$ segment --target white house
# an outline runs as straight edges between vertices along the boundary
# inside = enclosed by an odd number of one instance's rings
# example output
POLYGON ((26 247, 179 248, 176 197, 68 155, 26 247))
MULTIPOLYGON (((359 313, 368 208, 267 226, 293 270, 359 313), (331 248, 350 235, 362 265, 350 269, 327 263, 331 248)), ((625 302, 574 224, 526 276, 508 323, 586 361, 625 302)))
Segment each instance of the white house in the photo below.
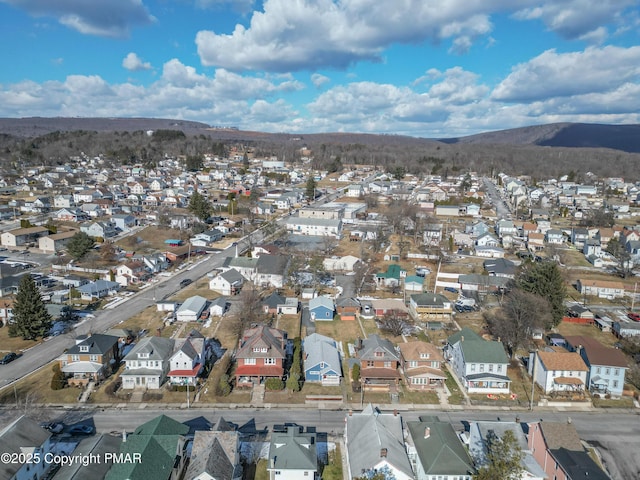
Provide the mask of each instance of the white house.
POLYGON ((335 271, 350 272, 354 271, 355 266, 360 262, 360 258, 352 255, 345 255, 347 256, 325 258, 323 261, 323 266, 326 271, 335 271))
POLYGON ((529 375, 533 374, 534 381, 542 388, 545 393, 550 394, 562 392, 583 392, 587 383, 587 378, 588 368, 579 353, 574 352, 538 351, 530 354, 529 361, 529 375))
POLYGON ((206 347, 206 340, 202 335, 194 331, 186 338, 180 338, 176 340, 174 352, 169 361, 170 369, 168 376, 171 383, 175 385, 190 385, 195 386, 197 382, 197 376, 202 371, 207 360, 206 347))
POLYGON ((169 369, 169 361, 173 352, 174 344, 174 339, 152 336, 142 338, 124 358, 125 368, 121 375, 123 389, 134 389, 138 388, 147 389, 159 389, 163 382, 169 369))
POLYGON ((197 295, 188 298, 176 311, 176 321, 193 322, 198 320, 205 309, 207 305, 207 299, 197 295))
POLYGON ((295 217, 289 217, 286 221, 286 228, 290 233, 298 235, 323 236, 331 236, 338 239, 341 238, 342 228, 342 221, 339 219, 295 217))
POLYGON ((244 278, 239 272, 233 269, 231 269, 214 276, 209 282, 209 289, 227 296, 233 295, 239 292, 243 284, 244 278))

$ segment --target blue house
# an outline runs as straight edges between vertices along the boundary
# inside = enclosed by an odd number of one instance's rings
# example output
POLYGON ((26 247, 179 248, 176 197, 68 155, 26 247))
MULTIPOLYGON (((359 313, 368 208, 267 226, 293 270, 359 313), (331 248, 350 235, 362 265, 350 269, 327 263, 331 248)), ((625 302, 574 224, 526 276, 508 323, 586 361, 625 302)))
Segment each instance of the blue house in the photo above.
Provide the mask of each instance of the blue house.
POLYGON ((611 397, 618 398, 622 396, 625 380, 625 373, 628 367, 628 363, 626 357, 620 350, 605 346, 595 339, 591 337, 581 336, 567 336, 566 339, 568 344, 567 348, 571 351, 578 352, 588 368, 587 383, 590 392, 602 395, 611 395, 611 397))
POLYGON ((314 298, 309 301, 309 310, 312 321, 333 321, 335 309, 333 300, 331 298, 323 296, 319 296, 314 298))
POLYGON ((308 336, 303 340, 304 366, 305 381, 321 383, 323 385, 339 385, 342 374, 340 356, 335 341, 328 337, 315 333, 308 336))

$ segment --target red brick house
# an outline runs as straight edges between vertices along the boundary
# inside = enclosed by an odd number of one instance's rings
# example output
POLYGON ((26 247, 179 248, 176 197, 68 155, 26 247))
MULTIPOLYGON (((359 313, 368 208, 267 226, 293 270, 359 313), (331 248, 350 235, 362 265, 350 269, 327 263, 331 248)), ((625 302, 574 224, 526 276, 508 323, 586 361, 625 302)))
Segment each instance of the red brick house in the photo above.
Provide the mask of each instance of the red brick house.
POLYGON ((346 298, 341 298, 336 301, 336 310, 339 315, 341 320, 346 321, 355 321, 361 310, 361 306, 358 300, 354 298, 344 297, 346 298))
POLYGON ((282 378, 284 374, 284 362, 286 358, 286 332, 263 325, 259 325, 244 332, 239 344, 236 359, 237 364, 235 373, 236 381, 236 386, 251 386, 255 383, 259 383, 269 377, 282 378))
POLYGON ((380 338, 378 335, 373 334, 366 339, 357 341, 356 346, 356 355, 360 362, 360 372, 361 380, 365 389, 372 390, 388 390, 397 386, 401 377, 398 367, 400 362, 400 358, 394 346, 389 340, 380 338))

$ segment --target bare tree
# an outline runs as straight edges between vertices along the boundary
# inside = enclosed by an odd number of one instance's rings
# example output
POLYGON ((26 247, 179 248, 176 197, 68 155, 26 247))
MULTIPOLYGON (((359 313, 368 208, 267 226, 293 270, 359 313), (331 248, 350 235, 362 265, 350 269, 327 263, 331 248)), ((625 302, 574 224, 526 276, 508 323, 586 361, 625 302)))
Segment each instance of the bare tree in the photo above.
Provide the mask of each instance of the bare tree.
POLYGON ((551 306, 545 298, 525 291, 515 287, 507 296, 501 308, 492 314, 484 314, 490 332, 502 342, 512 358, 518 348, 525 346, 532 333, 533 329, 542 327, 551 323, 551 306))
POLYGON ((381 330, 388 332, 395 336, 402 335, 406 330, 412 323, 410 317, 400 316, 396 311, 391 311, 384 315, 383 318, 378 321, 378 325, 381 330))
POLYGON ((245 329, 252 327, 250 326, 260 322, 265 318, 261 309, 261 300, 259 292, 251 282, 246 282, 237 298, 240 306, 240 311, 234 313, 229 320, 230 327, 239 339, 245 329))

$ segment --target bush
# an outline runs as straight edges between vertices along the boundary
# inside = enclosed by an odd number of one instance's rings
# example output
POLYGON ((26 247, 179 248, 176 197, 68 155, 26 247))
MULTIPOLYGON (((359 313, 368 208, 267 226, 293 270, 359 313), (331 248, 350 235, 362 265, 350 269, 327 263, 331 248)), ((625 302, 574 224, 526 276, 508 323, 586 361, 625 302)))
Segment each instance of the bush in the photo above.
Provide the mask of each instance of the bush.
POLYGON ((229 375, 226 374, 221 376, 218 383, 217 388, 216 394, 220 396, 229 396, 232 390, 229 380, 229 375))
POLYGON ((66 378, 63 372, 62 372, 58 363, 55 363, 52 368, 53 374, 51 381, 51 390, 58 390, 63 389, 66 385, 66 378))
POLYGON ((265 387, 267 390, 276 391, 282 390, 284 387, 284 382, 279 378, 268 378, 265 382, 265 387))
POLYGON ((353 383, 354 382, 359 382, 360 380, 360 365, 356 363, 356 364, 353 365, 351 374, 353 383))

